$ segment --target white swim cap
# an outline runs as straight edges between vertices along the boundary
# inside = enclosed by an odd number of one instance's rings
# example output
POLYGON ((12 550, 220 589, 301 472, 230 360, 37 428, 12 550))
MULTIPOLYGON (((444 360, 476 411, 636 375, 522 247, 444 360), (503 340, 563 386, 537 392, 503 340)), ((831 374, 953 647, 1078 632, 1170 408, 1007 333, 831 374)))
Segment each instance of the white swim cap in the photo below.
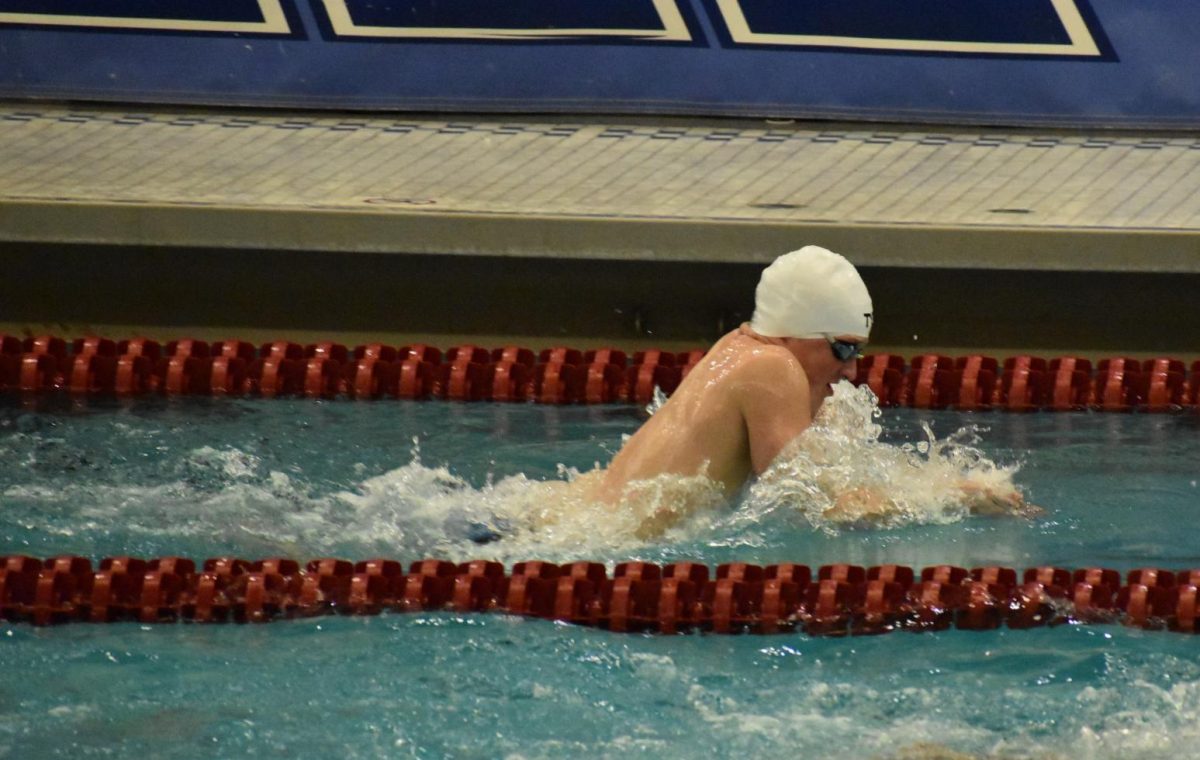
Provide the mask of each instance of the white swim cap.
POLYGON ((814 338, 826 335, 847 335, 868 337, 873 320, 873 305, 867 289, 855 267, 845 258, 822 247, 810 245, 779 257, 763 271, 756 290, 756 304, 750 328, 759 334, 768 337, 814 338))

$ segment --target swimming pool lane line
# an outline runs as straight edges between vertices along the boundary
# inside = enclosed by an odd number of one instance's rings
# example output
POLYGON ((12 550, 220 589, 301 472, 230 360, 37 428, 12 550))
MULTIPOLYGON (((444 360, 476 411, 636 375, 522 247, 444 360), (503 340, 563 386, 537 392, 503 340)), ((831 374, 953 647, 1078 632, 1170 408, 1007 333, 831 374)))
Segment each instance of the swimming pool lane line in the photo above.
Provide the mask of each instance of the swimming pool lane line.
MULTIPOLYGON (((427 399, 565 404, 651 403, 656 387, 669 395, 705 353, 700 349, 677 353, 651 349, 630 354, 615 348, 583 351, 560 346, 539 351, 511 345, 491 350, 468 344, 445 350, 422 344, 397 347, 374 343, 349 348, 335 343, 299 344, 281 340, 256 346, 240 340, 208 342, 184 338, 163 343, 142 338, 117 341, 92 336, 68 341, 54 336, 20 338, 0 334, 0 392, 118 396, 167 395, 340 398, 361 399, 427 399)), ((1175 358, 1139 360, 1114 356, 1093 364, 1084 358, 1017 356, 1000 361, 986 356, 919 355, 908 361, 896 354, 875 354, 860 358, 854 384, 870 386, 882 406, 933 409, 1032 411, 1169 411, 1200 408, 1200 359, 1187 366, 1175 358)))
POLYGON ((1135 568, 1123 581, 1114 569, 1032 567, 1018 577, 1016 569, 996 566, 968 569, 946 565, 927 566, 918 573, 906 566, 824 565, 815 574, 807 565, 784 563, 764 567, 743 563, 722 563, 713 576, 705 563, 681 562, 660 566, 640 561, 617 564, 611 576, 601 562, 579 561, 560 565, 541 561, 517 562, 509 573, 498 561, 476 560, 460 563, 430 558, 411 563, 407 572, 396 560, 313 559, 302 566, 294 559, 272 558, 252 562, 234 558, 211 558, 198 567, 190 558, 103 558, 95 570, 87 557, 63 556, 44 559, 18 555, 0 558, 0 619, 40 626, 73 622, 262 622, 337 614, 357 616, 413 612, 498 613, 540 618, 622 632, 761 634, 801 632, 814 636, 872 635, 898 631, 1024 629, 1064 624, 1109 623, 1194 634, 1200 632, 1198 601, 1200 568, 1175 572, 1158 568, 1135 568))

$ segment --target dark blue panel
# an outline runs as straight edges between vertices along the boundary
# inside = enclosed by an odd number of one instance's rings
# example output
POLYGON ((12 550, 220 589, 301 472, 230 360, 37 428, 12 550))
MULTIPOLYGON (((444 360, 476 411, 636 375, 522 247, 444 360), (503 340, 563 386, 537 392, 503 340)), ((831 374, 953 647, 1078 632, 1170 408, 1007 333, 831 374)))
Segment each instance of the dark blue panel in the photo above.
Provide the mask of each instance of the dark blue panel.
POLYGON ((887 39, 1039 44, 1069 44, 1070 40, 1050 0, 740 0, 739 4, 752 32, 766 34, 812 35, 887 39))
POLYGON ((106 0, 100 3, 93 0, 0 0, 0 12, 38 14, 52 16, 83 16, 107 18, 142 18, 172 20, 241 22, 249 23, 263 22, 264 18, 257 0, 106 0))
MULTIPOLYGON (((313 31, 324 19, 322 0, 283 4, 292 34, 272 35, 272 44, 261 44, 244 33, 101 29, 0 24, 0 97, 426 111, 704 114, 957 123, 1123 126, 1194 130, 1200 122, 1200 4, 1166 0, 1075 0, 1103 55, 923 51, 709 43, 724 27, 713 0, 678 1, 696 44, 649 39, 629 43, 619 35, 549 40, 518 39, 466 40, 303 36, 304 23, 313 31), (708 12, 697 19, 688 12, 694 5, 708 12)), ((814 35, 953 40, 1061 45, 1066 41, 1048 0, 972 0, 974 14, 933 12, 963 6, 929 0, 780 0, 780 21, 760 18, 767 0, 744 0, 756 31, 814 35), (819 6, 831 15, 821 25, 805 14, 819 6)), ((543 0, 577 8, 539 17, 537 23, 608 28, 655 28, 643 16, 595 17, 610 10, 602 0, 543 0)), ((228 2, 160 0, 151 14, 210 18, 228 2)), ((0 0, 0 11, 80 8, 50 1, 0 0)), ((436 7, 428 0, 416 0, 426 15, 409 17, 408 23, 448 23, 427 14, 436 7)), ((504 27, 499 19, 471 15, 472 26, 504 27)), ((86 12, 111 11, 113 4, 94 0, 86 12)), ((650 1, 635 6, 616 0, 617 8, 651 9, 650 1)), ((509 23, 538 28, 529 15, 509 23)), ((113 0, 121 10, 136 7, 113 0)))
POLYGON ((602 2, 558 2, 543 0, 512 0, 508 2, 481 2, 477 0, 347 0, 346 5, 356 25, 404 28, 423 27, 458 29, 476 28, 497 29, 532 29, 545 30, 579 28, 594 29, 622 29, 655 30, 663 28, 663 23, 651 0, 609 0, 602 2))

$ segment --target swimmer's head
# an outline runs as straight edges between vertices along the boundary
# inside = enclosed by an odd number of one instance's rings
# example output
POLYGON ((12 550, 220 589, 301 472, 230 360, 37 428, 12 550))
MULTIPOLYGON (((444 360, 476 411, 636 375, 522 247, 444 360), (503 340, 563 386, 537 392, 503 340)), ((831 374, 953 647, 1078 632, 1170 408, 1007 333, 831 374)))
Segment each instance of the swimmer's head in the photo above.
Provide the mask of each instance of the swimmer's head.
POLYGON ((763 271, 756 290, 756 304, 750 327, 759 335, 778 338, 819 338, 837 336, 856 336, 867 339, 873 322, 872 300, 857 270, 847 259, 822 247, 810 245, 779 257, 763 271))

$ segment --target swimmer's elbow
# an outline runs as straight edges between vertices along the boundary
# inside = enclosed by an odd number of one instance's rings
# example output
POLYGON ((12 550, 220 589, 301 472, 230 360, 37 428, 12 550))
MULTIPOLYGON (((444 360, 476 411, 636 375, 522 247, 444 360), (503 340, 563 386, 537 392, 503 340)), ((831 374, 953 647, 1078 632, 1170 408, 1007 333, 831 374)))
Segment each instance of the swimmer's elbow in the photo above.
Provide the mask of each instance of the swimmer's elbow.
POLYGON ((768 469, 774 461, 792 445, 811 424, 811 416, 807 409, 808 402, 806 389, 798 388, 795 394, 778 396, 773 399, 757 399, 755 403, 743 411, 749 439, 751 464, 755 473, 760 475, 768 469))
POLYGON ((752 445, 751 458, 752 468, 756 476, 760 476, 769 469, 779 459, 789 457, 796 449, 804 429, 789 436, 779 436, 774 441, 764 442, 757 447, 752 445))
POLYGON ((752 469, 755 476, 761 476, 770 469, 773 464, 781 457, 786 447, 781 447, 769 456, 755 457, 752 458, 752 469))

